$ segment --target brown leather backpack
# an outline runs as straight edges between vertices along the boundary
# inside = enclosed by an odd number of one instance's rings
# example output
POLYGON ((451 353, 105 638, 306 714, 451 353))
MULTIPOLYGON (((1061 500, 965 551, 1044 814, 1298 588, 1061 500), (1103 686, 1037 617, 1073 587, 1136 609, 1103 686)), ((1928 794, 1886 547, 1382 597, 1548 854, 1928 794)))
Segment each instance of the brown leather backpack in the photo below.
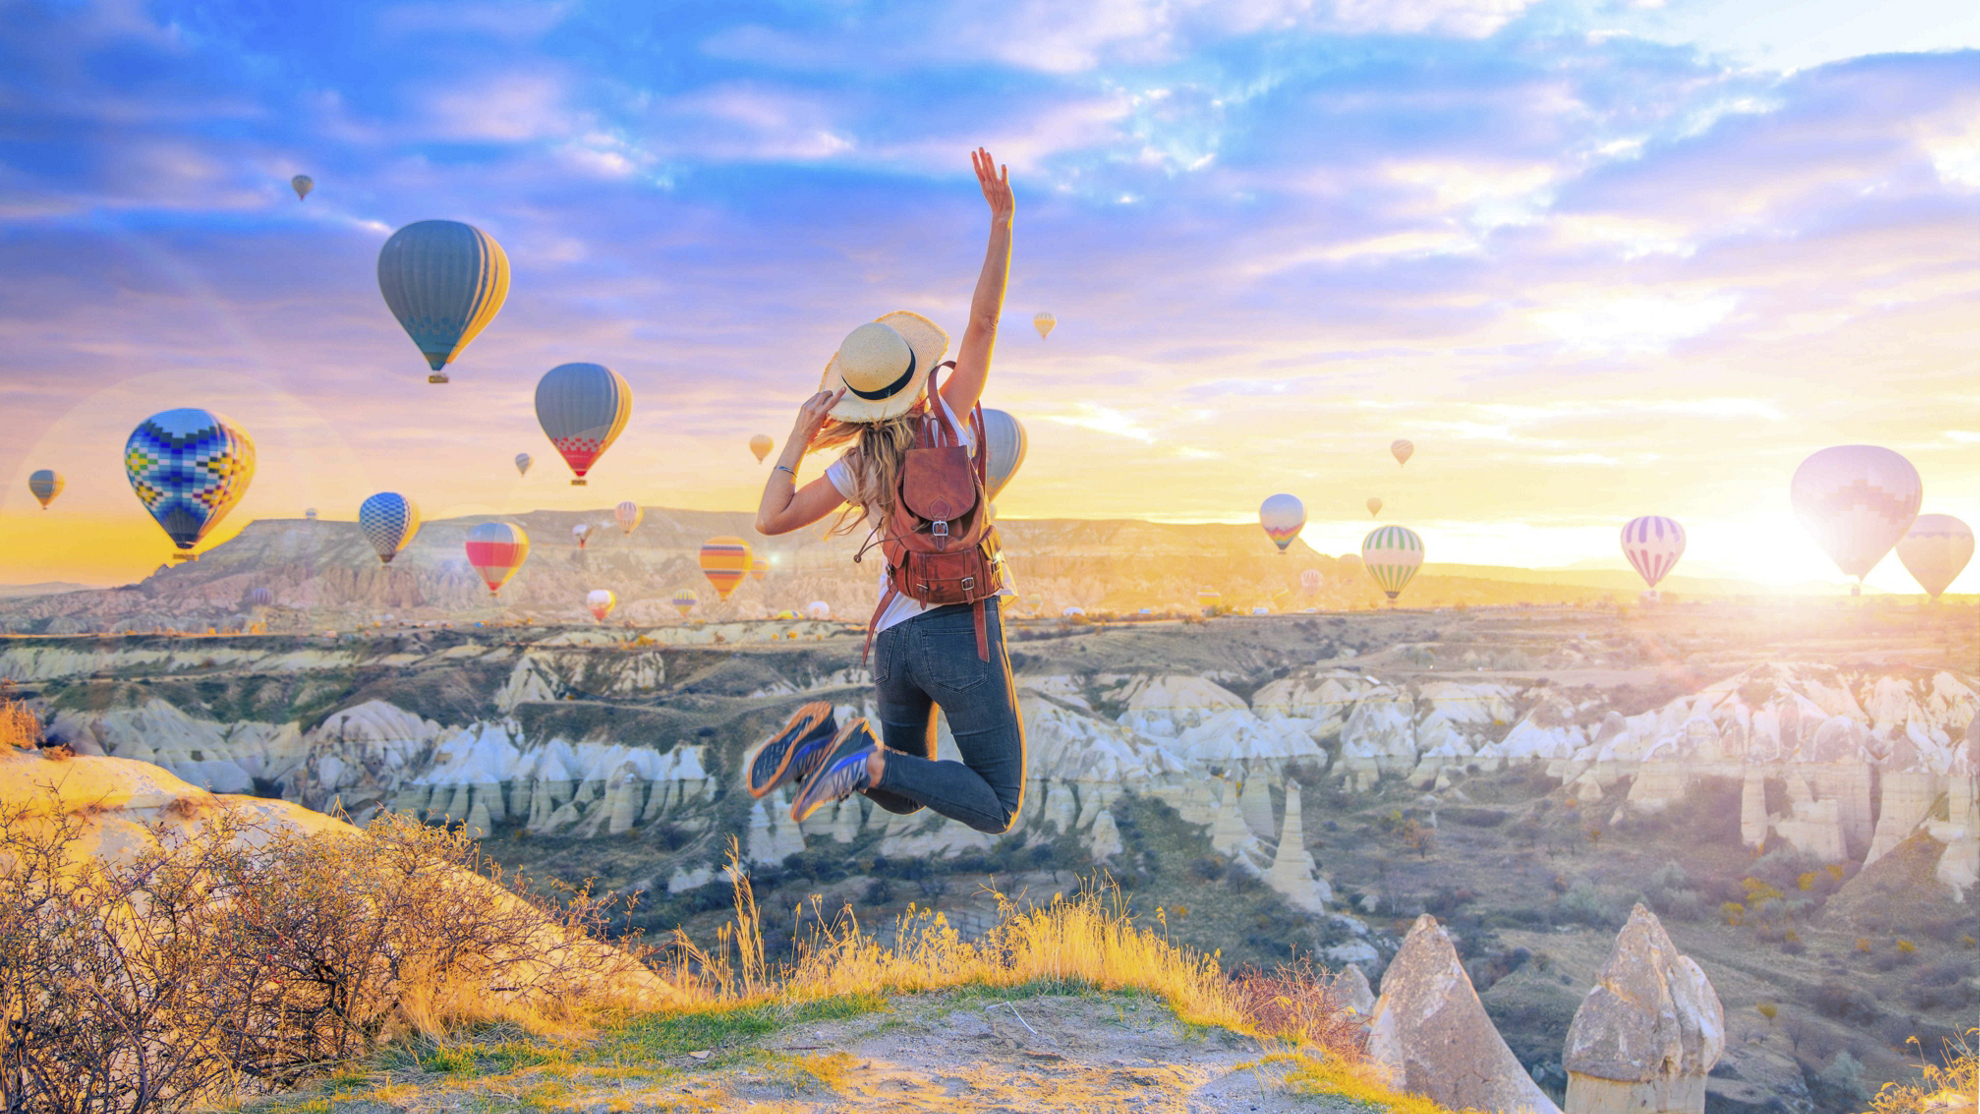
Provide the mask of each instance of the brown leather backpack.
POLYGON ((878 541, 886 561, 888 586, 869 624, 868 650, 879 619, 897 594, 931 605, 973 604, 979 659, 989 660, 984 602, 1004 586, 1000 541, 990 518, 987 490, 987 450, 980 402, 966 418, 977 450, 974 460, 940 400, 933 372, 928 385, 929 403, 919 425, 915 446, 907 451, 897 482, 893 509, 880 527, 878 541))

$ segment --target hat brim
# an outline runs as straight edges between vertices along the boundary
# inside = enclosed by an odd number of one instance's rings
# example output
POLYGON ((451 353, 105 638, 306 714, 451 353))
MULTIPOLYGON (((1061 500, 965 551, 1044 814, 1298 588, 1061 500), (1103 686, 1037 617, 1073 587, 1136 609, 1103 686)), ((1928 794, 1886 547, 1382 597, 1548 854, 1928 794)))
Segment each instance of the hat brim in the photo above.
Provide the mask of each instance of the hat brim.
MULTIPOLYGON (((949 338, 945 331, 926 317, 909 311, 894 311, 875 320, 892 328, 908 343, 915 356, 915 372, 909 383, 890 397, 876 401, 861 398, 848 391, 828 415, 839 421, 862 423, 884 421, 909 411, 922 398, 929 373, 945 356, 949 338)), ((839 371, 835 352, 821 379, 820 390, 836 392, 847 386, 839 371)))

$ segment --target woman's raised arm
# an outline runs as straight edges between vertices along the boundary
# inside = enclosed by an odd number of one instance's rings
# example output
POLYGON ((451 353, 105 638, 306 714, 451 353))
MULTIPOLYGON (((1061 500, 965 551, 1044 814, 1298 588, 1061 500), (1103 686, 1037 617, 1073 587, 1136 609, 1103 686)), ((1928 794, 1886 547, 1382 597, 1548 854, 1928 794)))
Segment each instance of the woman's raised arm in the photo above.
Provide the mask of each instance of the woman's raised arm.
POLYGON ((991 224, 986 255, 971 303, 970 316, 956 356, 956 365, 940 391, 951 409, 961 416, 977 404, 986 382, 1007 285, 1014 207, 1007 167, 999 167, 986 149, 979 148, 970 158, 991 213, 991 224))
POLYGON ((839 392, 820 391, 803 405, 763 491, 755 524, 760 535, 773 536, 803 528, 824 518, 843 503, 844 499, 828 478, 821 476, 799 490, 796 486, 796 470, 811 443, 823 426, 831 410, 846 393, 842 388, 839 392))

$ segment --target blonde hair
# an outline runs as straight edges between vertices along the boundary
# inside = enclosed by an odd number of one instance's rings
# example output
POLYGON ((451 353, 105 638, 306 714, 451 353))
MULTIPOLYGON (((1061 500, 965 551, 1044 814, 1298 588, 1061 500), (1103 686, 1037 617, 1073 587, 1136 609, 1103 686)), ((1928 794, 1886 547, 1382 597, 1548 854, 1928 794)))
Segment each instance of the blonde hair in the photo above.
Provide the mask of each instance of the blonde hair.
POLYGON ((908 450, 914 446, 925 405, 921 404, 895 417, 873 422, 830 421, 811 442, 812 451, 849 445, 853 447, 845 456, 857 490, 846 509, 826 532, 827 537, 851 534, 863 520, 880 527, 892 513, 900 473, 908 450))

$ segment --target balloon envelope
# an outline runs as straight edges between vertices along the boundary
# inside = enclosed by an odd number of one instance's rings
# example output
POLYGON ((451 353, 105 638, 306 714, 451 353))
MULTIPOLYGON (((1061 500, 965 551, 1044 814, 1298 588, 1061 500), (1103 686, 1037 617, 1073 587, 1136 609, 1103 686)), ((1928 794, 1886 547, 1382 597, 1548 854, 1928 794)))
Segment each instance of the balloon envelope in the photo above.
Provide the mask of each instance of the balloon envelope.
POLYGON ((568 363, 553 368, 540 379, 535 396, 536 412, 544 432, 575 474, 574 486, 584 485, 584 476, 621 433, 630 417, 632 394, 625 378, 605 366, 592 363, 568 363))
POLYGON ((805 610, 807 617, 816 620, 824 620, 829 618, 831 614, 831 608, 828 602, 822 601, 813 601, 807 605, 805 610))
MULTIPOLYGON (((399 228, 381 249, 377 265, 379 287, 386 303, 436 373, 455 358, 495 316, 504 303, 509 285, 509 264, 499 243, 476 227, 455 221, 425 220, 399 228)), ((430 381, 446 381, 436 374, 430 381)))
POLYGON ((759 463, 763 461, 774 446, 774 440, 767 435, 759 434, 750 438, 749 447, 759 463))
POLYGON ((413 540, 421 524, 420 512, 414 502, 398 493, 384 492, 368 497, 361 505, 358 512, 358 523, 361 531, 383 563, 388 563, 413 540))
POLYGON ((1399 465, 1406 464, 1407 460, 1413 455, 1414 447, 1411 441, 1403 439, 1399 439, 1392 442, 1390 449, 1391 453, 1397 460, 1399 465))
POLYGON ((724 536, 711 539, 701 547, 698 560, 705 576, 717 591, 720 599, 726 600, 750 569, 753 561, 751 546, 744 539, 724 536))
POLYGON ((752 579, 756 581, 761 582, 765 580, 770 570, 770 563, 767 557, 759 555, 753 555, 749 572, 752 579))
POLYGON ((636 530, 643 520, 643 509, 636 502, 624 501, 617 505, 614 512, 614 518, 624 534, 629 535, 636 530))
POLYGON ((1862 580, 1912 526, 1922 502, 1922 483, 1915 468, 1902 455, 1880 446, 1853 445, 1827 448, 1811 455, 1797 468, 1791 483, 1791 501, 1802 523, 1844 574, 1862 580))
POLYGON ((518 471, 519 475, 526 475, 533 462, 533 458, 527 453, 518 453, 514 459, 515 465, 518 471))
POLYGON ((468 560, 494 595, 517 572, 527 558, 530 546, 528 537, 520 527, 503 521, 476 525, 466 534, 465 549, 468 560))
POLYGON ((670 603, 677 608, 684 619, 698 605, 699 597, 693 590, 684 588, 676 591, 670 599, 670 603))
POLYGON ((299 200, 304 199, 313 189, 313 179, 307 175, 299 174, 293 176, 290 183, 299 200))
POLYGON ((580 549, 584 548, 593 527, 587 523, 581 523, 573 526, 571 533, 575 543, 580 549))
POLYGON ((590 592, 586 598, 586 605, 596 619, 602 622, 616 607, 617 599, 612 591, 604 589, 598 589, 590 592))
POLYGON ((988 456, 985 463, 986 467, 989 497, 995 499, 1023 464, 1028 448, 1028 439, 1023 426, 1015 417, 1004 411, 986 408, 983 412, 984 433, 988 456))
POLYGON ((1361 557, 1365 569, 1391 601, 1395 600, 1411 581, 1424 561, 1424 546, 1421 538, 1411 530, 1397 525, 1377 529, 1366 536, 1362 544, 1361 557))
POLYGON ((304 516, 307 521, 316 521, 318 518, 318 512, 315 507, 305 508, 304 516))
POLYGON ((31 493, 38 501, 44 510, 62 491, 66 485, 65 478, 58 472, 48 469, 34 471, 29 477, 28 484, 31 493))
POLYGON ((1686 536, 1682 526, 1674 520, 1659 516, 1644 516, 1632 520, 1622 528, 1621 544, 1625 556, 1652 590, 1669 573, 1685 550, 1686 536))
POLYGON ((1925 514, 1916 519, 1896 547, 1900 560, 1918 583, 1935 599, 1939 598, 1965 568, 1975 551, 1975 535, 1963 522, 1954 516, 1939 514, 1925 514))
POLYGON ((1372 518, 1378 515, 1383 506, 1383 501, 1378 497, 1370 497, 1366 502, 1366 506, 1372 518))
POLYGON ((1316 569, 1306 569, 1301 574, 1301 586, 1304 591, 1309 594, 1317 593, 1322 585, 1323 579, 1321 572, 1316 569))
POLYGON ((1282 555, 1297 537, 1306 520, 1302 501, 1291 495, 1282 493, 1269 496, 1261 505, 1259 513, 1261 525, 1282 555))
POLYGON ((1046 338, 1056 325, 1056 318, 1051 312, 1040 312, 1034 315, 1033 323, 1041 338, 1046 338))
POLYGON ((188 408, 160 412, 142 422, 127 439, 124 462, 128 480, 141 503, 181 551, 190 551, 242 499, 254 475, 256 455, 252 437, 225 416, 204 409, 188 408))
POLYGON ((273 606, 274 596, 271 590, 265 587, 257 587, 249 591, 246 595, 246 603, 252 607, 262 607, 273 606))

